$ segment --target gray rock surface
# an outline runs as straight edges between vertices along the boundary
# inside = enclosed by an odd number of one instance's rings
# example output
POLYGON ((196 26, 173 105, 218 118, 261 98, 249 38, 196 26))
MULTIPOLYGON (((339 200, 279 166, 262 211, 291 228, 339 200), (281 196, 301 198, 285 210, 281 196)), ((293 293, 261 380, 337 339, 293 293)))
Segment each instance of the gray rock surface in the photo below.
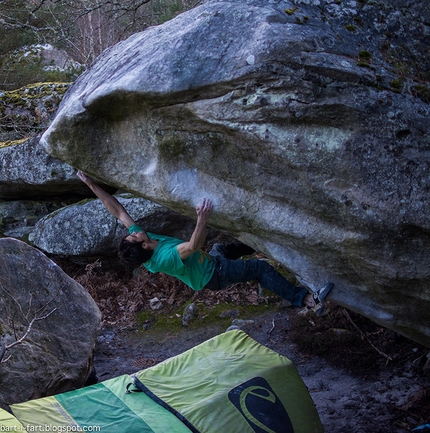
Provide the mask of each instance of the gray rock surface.
POLYGON ((20 144, 4 147, 0 147, 0 199, 6 199, 11 200, 40 197, 52 197, 56 195, 78 193, 88 195, 88 189, 76 176, 76 170, 71 166, 48 155, 39 144, 40 136, 35 136, 20 144))
MULTIPOLYGON (((116 249, 116 241, 122 236, 127 234, 125 227, 109 213, 100 200, 94 200, 90 199, 68 206, 48 215, 37 222, 33 236, 30 240, 39 248, 48 253, 59 255, 84 256, 113 255, 116 249)), ((134 198, 122 198, 118 196, 119 202, 123 204, 132 217, 137 219, 138 215, 155 212, 161 207, 144 199, 134 198)))
POLYGON ((62 200, 0 200, 0 234, 4 237, 13 237, 22 240, 27 240, 33 235, 34 227, 39 219, 46 215, 67 205, 67 200, 62 200))
MULTIPOLYGON (((34 245, 47 253, 59 256, 90 257, 109 257, 117 254, 117 246, 120 239, 128 234, 126 228, 108 212, 100 200, 87 199, 60 209, 40 219, 37 223, 29 239, 34 245)), ((136 197, 130 194, 124 193, 114 195, 135 221, 150 232, 172 236, 186 240, 190 238, 195 226, 195 220, 176 213, 162 206, 142 198, 136 197)), ((217 235, 213 230, 209 230, 208 235, 209 240, 217 235)))
POLYGON ((430 347, 430 324, 428 318, 430 293, 429 152, 430 117, 428 79, 429 10, 422 2, 369 2, 312 0, 280 1, 236 1, 210 1, 162 25, 133 36, 104 52, 91 68, 80 77, 65 96, 56 117, 41 142, 48 153, 120 189, 124 189, 188 215, 194 215, 194 207, 203 195, 212 199, 216 207, 209 225, 223 230, 281 262, 312 290, 329 280, 335 283, 331 299, 430 347))
POLYGON ((94 301, 85 289, 67 275, 41 252, 16 239, 4 238, 0 242, 0 343, 8 346, 25 336, 21 344, 16 345, 7 350, 0 365, 0 407, 5 408, 11 404, 58 393, 74 388, 82 387, 91 371, 93 353, 97 336, 100 328, 101 314, 94 301))

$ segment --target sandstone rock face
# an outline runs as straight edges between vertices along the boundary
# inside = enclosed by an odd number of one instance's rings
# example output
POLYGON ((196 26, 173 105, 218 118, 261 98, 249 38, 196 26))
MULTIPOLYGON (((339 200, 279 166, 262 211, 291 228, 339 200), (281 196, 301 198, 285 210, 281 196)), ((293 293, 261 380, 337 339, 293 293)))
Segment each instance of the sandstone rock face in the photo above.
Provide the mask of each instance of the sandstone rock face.
POLYGON ((10 238, 2 238, 0 242, 0 344, 8 346, 25 335, 32 321, 31 329, 22 343, 7 350, 0 365, 0 407, 4 408, 8 405, 61 392, 82 386, 90 373, 95 342, 100 327, 101 315, 97 306, 85 289, 69 277, 56 265, 42 253, 20 241, 10 238))
POLYGON ((137 34, 106 51, 70 88, 42 142, 48 153, 116 187, 124 189, 188 215, 194 215, 194 207, 204 195, 214 201, 215 209, 209 225, 223 230, 281 262, 313 290, 329 279, 335 283, 331 299, 430 347, 430 300, 429 145, 430 118, 428 76, 429 11, 421 2, 370 2, 309 0, 283 1, 232 1, 210 1, 162 25, 137 34))

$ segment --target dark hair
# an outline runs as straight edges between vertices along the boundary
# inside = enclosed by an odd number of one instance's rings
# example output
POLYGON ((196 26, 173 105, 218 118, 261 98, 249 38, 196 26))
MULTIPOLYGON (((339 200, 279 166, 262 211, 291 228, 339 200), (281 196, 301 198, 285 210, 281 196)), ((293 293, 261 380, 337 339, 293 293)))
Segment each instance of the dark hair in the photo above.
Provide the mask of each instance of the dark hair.
POLYGON ((142 242, 131 242, 123 238, 118 245, 120 261, 128 267, 136 268, 147 261, 151 258, 153 254, 153 250, 147 249, 142 248, 142 242))

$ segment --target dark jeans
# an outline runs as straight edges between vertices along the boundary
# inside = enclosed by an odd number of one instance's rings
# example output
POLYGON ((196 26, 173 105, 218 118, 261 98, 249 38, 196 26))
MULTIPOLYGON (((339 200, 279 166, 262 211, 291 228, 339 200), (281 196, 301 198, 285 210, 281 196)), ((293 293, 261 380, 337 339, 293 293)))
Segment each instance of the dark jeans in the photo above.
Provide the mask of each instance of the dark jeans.
POLYGON ((224 244, 215 244, 209 254, 211 255, 216 264, 214 275, 205 288, 213 290, 221 290, 232 284, 255 280, 264 288, 280 296, 284 299, 288 300, 291 304, 299 307, 303 306, 303 302, 304 298, 308 292, 305 288, 295 286, 289 282, 266 261, 257 259, 241 260, 231 260, 224 258, 226 247, 224 244))

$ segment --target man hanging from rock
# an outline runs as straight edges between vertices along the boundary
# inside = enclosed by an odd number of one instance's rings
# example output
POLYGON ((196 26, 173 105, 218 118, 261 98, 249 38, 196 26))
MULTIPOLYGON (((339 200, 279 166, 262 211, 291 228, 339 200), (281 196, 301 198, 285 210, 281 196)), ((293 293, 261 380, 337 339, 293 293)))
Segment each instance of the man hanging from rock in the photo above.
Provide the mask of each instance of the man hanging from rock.
POLYGON ((132 267, 144 266, 147 270, 153 273, 161 272, 176 277, 194 290, 208 289, 213 290, 221 290, 232 284, 255 280, 264 288, 287 300, 294 306, 312 308, 318 315, 324 311, 324 300, 333 286, 332 282, 328 283, 316 292, 310 293, 304 287, 297 287, 289 282, 266 261, 257 259, 241 260, 233 260, 226 257, 226 245, 216 243, 209 254, 202 251, 206 238, 206 224, 213 208, 212 201, 203 198, 202 204, 196 207, 197 219, 195 228, 189 241, 185 242, 176 238, 150 233, 137 225, 124 208, 116 199, 96 184, 94 180, 79 170, 77 175, 94 193, 102 202, 110 213, 122 222, 129 231, 129 235, 120 242, 119 249, 119 256, 124 263, 132 267))

